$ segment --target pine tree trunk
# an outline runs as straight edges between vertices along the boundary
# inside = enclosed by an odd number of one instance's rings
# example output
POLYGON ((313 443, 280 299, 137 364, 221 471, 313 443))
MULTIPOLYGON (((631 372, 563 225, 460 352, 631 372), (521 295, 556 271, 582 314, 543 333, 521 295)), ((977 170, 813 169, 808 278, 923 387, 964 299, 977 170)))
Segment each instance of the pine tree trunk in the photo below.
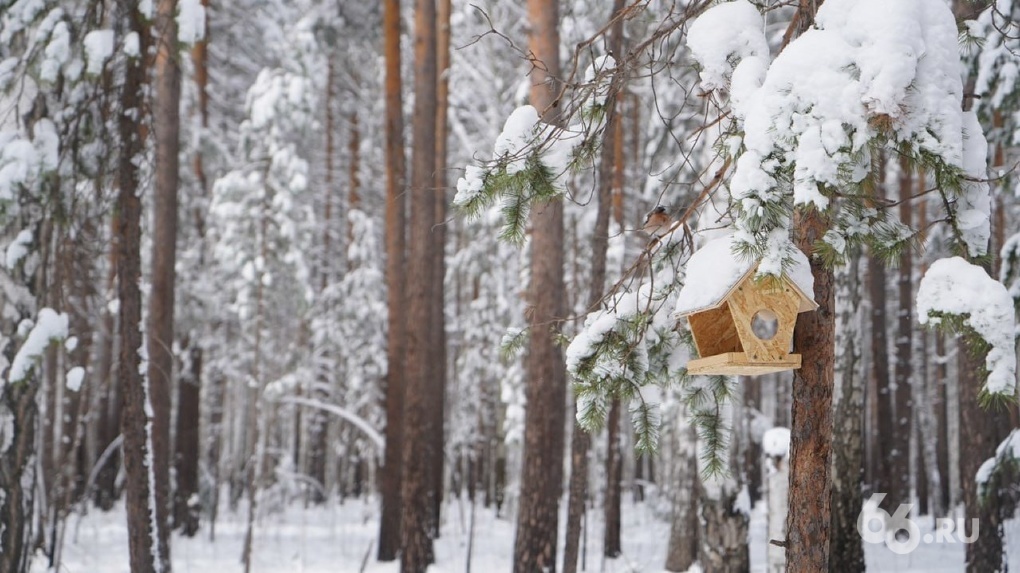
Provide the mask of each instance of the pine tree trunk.
POLYGON ((939 484, 938 491, 934 492, 939 500, 939 504, 947 511, 951 508, 949 452, 950 448, 948 424, 947 366, 945 360, 946 351, 945 344, 945 334, 937 331, 933 333, 935 345, 935 357, 937 361, 934 368, 935 401, 934 405, 935 431, 937 443, 941 446, 936 449, 936 463, 941 480, 939 484))
POLYGON ((861 489, 863 474, 862 428, 864 372, 862 357, 863 336, 861 307, 862 293, 860 274, 861 252, 849 253, 847 264, 836 271, 837 293, 836 359, 837 365, 835 372, 833 427, 840 429, 833 434, 832 453, 832 519, 830 545, 830 570, 834 573, 864 572, 864 558, 862 541, 857 529, 857 518, 862 509, 863 502, 861 489))
MULTIPOLYGON (((789 512, 789 483, 790 467, 789 450, 783 456, 771 456, 768 461, 769 469, 767 480, 767 498, 766 573, 784 573, 786 569, 786 554, 782 547, 776 545, 773 541, 781 542, 787 538, 786 529, 786 523, 789 512)), ((849 566, 853 566, 852 561, 849 566)))
MULTIPOLYGON (((913 383, 912 355, 913 349, 913 256, 910 248, 904 248, 900 251, 897 287, 898 297, 897 332, 895 342, 895 361, 891 432, 880 436, 882 443, 889 446, 888 455, 883 457, 883 465, 888 468, 888 496, 884 503, 888 504, 887 512, 893 513, 900 504, 911 502, 910 438, 912 429, 913 409, 911 387, 913 383)), ((901 159, 899 167, 899 214, 902 222, 910 228, 912 220, 911 196, 913 191, 913 175, 906 159, 901 159)))
MULTIPOLYGON (((117 217, 116 246, 118 253, 118 286, 120 347, 117 373, 124 399, 121 424, 123 447, 130 566, 132 573, 151 573, 169 570, 165 522, 159 519, 158 501, 153 507, 157 487, 153 457, 153 436, 149 428, 151 403, 146 383, 139 370, 140 362, 139 350, 143 342, 139 328, 142 317, 139 281, 141 276, 140 237, 141 202, 138 192, 140 174, 136 158, 145 151, 138 110, 143 109, 145 70, 141 58, 127 58, 120 101, 117 217)), ((127 20, 127 29, 139 35, 141 55, 147 53, 149 36, 136 2, 120 2, 121 16, 127 20)))
POLYGON ((957 533, 977 541, 966 545, 966 573, 992 573, 1004 570, 1002 541, 998 530, 1001 525, 994 496, 986 503, 982 503, 978 493, 977 472, 983 462, 994 456, 998 441, 995 429, 995 416, 980 406, 978 396, 982 383, 976 375, 984 366, 984 356, 975 356, 971 350, 964 347, 961 339, 959 351, 960 470, 964 506, 965 530, 957 533), (978 531, 974 530, 972 519, 977 518, 978 531))
MULTIPOLYGON (((0 573, 18 573, 27 570, 31 552, 31 523, 33 504, 32 489, 22 487, 35 482, 35 455, 38 408, 36 401, 38 384, 33 376, 20 382, 0 385, 0 410, 5 421, 4 427, 0 431, 0 493, 0 553, 0 573)), ((22 319, 30 317, 27 309, 8 308, 14 301, 0 300, 0 325, 4 334, 0 335, 1 349, 6 364, 12 363, 20 345, 14 336, 22 319)), ((0 375, 5 382, 9 379, 9 368, 0 369, 0 375)))
MULTIPOLYGON (((566 380, 565 366, 555 334, 565 314, 563 203, 559 198, 545 204, 535 205, 531 213, 531 282, 528 295, 530 332, 525 381, 526 408, 520 497, 514 552, 514 573, 555 572, 558 529, 558 505, 563 483, 563 469, 566 380)), ((558 4, 557 0, 528 0, 529 29, 529 50, 542 65, 531 68, 531 102, 547 123, 557 123, 558 108, 554 106, 560 74, 559 55, 558 4)))
MULTIPOLYGON (((170 524, 170 506, 170 424, 174 358, 173 354, 175 279, 178 207, 181 74, 177 47, 176 0, 159 0, 154 29, 159 33, 153 38, 156 43, 154 83, 153 132, 155 143, 152 249, 149 304, 146 327, 147 337, 149 397, 153 411, 152 434, 155 486, 156 519, 162 524, 170 524)), ((160 555, 165 561, 165 569, 169 569, 169 553, 161 548, 160 555)), ((160 546, 168 545, 168 539, 160 538, 160 546)), ((165 537, 169 533, 161 526, 161 534, 165 537)))
POLYGON ((814 281, 814 300, 819 306, 817 310, 800 314, 795 327, 794 351, 801 354, 803 367, 794 371, 792 398, 790 507, 787 524, 786 555, 790 572, 816 573, 829 570, 829 555, 831 491, 832 393, 834 378, 835 289, 833 271, 817 258, 810 256, 812 245, 821 239, 829 227, 829 221, 815 210, 794 217, 798 246, 808 254, 814 281))
MULTIPOLYGON (((889 359, 888 354, 886 272, 883 262, 873 254, 868 261, 868 292, 871 303, 871 375, 875 389, 873 400, 875 411, 875 431, 871 437, 874 442, 872 450, 874 471, 873 491, 889 494, 893 479, 889 462, 891 454, 893 423, 892 392, 890 386, 889 359)), ((894 511, 899 502, 893 503, 892 498, 887 497, 882 504, 887 507, 891 504, 894 511)))
POLYGON ((621 537, 621 488, 623 463, 620 439, 620 399, 613 399, 607 419, 607 439, 606 476, 606 487, 604 499, 604 520, 605 526, 603 551, 604 557, 615 558, 622 554, 621 537))
POLYGON ((174 524, 185 536, 192 537, 198 530, 200 505, 194 500, 199 494, 198 462, 201 449, 199 432, 200 422, 200 397, 203 357, 203 350, 193 342, 188 348, 188 373, 180 378, 178 392, 178 408, 175 447, 175 465, 176 487, 174 491, 174 524))
POLYGON ((687 415, 678 415, 674 431, 675 441, 672 448, 672 461, 673 477, 670 490, 672 499, 672 516, 670 534, 665 565, 666 570, 672 572, 687 572, 697 560, 699 543, 698 532, 699 527, 697 486, 698 482, 696 432, 687 415))
POLYGON ((447 226, 447 155, 449 90, 448 75, 450 64, 450 32, 451 0, 436 0, 437 17, 436 28, 436 49, 437 71, 435 125, 435 169, 433 173, 435 204, 432 233, 433 246, 432 293, 430 315, 433 347, 430 353, 433 370, 430 375, 432 389, 429 394, 433 402, 430 408, 432 430, 433 474, 433 489, 435 493, 433 502, 432 533, 436 539, 440 534, 440 515, 444 491, 444 437, 447 367, 447 352, 444 285, 446 272, 445 257, 447 226))
POLYGON ((401 529, 403 537, 401 547, 401 569, 403 573, 423 573, 433 559, 434 512, 436 500, 435 479, 436 457, 442 453, 435 451, 433 414, 436 371, 432 364, 433 331, 435 243, 432 232, 436 210, 433 177, 435 166, 437 55, 435 0, 416 0, 415 11, 415 87, 410 197, 411 201, 407 266, 407 323, 404 420, 406 431, 404 436, 401 529))
POLYGON ((401 88, 400 23, 400 0, 385 0, 384 8, 385 102, 386 125, 385 132, 385 151, 387 167, 386 194, 386 271, 388 317, 387 372, 385 380, 386 447, 380 482, 381 509, 379 539, 377 558, 381 561, 393 561, 400 546, 400 516, 402 483, 404 384, 404 345, 406 318, 404 279, 405 252, 405 169, 401 88))
MULTIPOLYGON (((589 291, 588 309, 595 309, 603 295, 606 276, 606 254, 608 245, 609 221, 614 205, 613 195, 619 193, 622 206, 622 185, 623 165, 622 150, 622 123, 618 108, 618 90, 611 90, 607 98, 607 110, 606 127, 602 142, 596 219, 592 237, 591 280, 589 291)), ((588 483, 590 436, 576 421, 576 408, 572 428, 571 449, 570 458, 571 462, 565 542, 562 568, 564 573, 576 573, 582 517, 585 511, 588 483)), ((617 17, 610 29, 610 50, 617 54, 622 52, 623 19, 617 17)), ((623 0, 615 0, 612 14, 615 19, 623 8, 623 0)))
MULTIPOLYGON (((120 463, 120 449, 111 447, 120 434, 119 426, 121 417, 122 395, 117 379, 112 375, 115 361, 114 354, 118 351, 116 315, 104 303, 100 329, 101 337, 97 345, 97 355, 95 361, 94 379, 99 386, 95 412, 94 433, 95 445, 91 448, 95 456, 92 462, 98 465, 94 486, 93 500, 97 507, 107 511, 112 508, 117 496, 115 479, 120 463), (108 456, 105 460, 101 458, 109 449, 108 456)), ((113 293, 116 286, 118 270, 117 249, 110 249, 104 293, 113 293)), ((113 214, 111 218, 111 234, 115 236, 118 228, 117 215, 113 214)))

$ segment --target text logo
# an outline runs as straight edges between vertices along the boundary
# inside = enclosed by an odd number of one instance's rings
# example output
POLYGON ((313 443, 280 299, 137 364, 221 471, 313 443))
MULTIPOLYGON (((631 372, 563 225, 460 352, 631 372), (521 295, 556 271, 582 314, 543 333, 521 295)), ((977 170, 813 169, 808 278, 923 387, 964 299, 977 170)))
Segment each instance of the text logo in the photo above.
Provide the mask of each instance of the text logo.
POLYGON ((977 540, 979 533, 979 520, 975 518, 971 519, 971 534, 966 536, 965 519, 935 518, 935 528, 933 532, 922 534, 919 525, 908 517, 914 504, 901 504, 892 515, 878 506, 885 497, 886 493, 874 493, 865 504, 857 518, 857 530, 864 542, 876 544, 884 543, 896 554, 908 554, 915 550, 922 542, 926 544, 937 543, 972 543, 977 540))

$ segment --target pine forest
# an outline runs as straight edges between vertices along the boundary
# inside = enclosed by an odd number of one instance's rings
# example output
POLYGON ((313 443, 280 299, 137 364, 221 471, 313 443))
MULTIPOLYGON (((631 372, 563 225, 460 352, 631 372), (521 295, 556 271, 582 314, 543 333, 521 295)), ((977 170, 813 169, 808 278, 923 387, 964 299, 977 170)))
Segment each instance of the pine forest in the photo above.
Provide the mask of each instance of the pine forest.
POLYGON ((638 573, 1001 572, 1020 569, 1020 326, 1020 0, 0 0, 0 573, 638 573))

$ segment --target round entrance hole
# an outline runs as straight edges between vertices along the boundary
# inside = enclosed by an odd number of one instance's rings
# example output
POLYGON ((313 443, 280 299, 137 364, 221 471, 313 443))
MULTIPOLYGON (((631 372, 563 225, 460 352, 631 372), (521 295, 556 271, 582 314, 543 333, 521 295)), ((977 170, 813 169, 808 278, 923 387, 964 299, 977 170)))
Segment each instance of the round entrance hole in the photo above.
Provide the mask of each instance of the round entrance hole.
POLYGON ((778 331, 778 318, 776 314, 770 310, 766 309, 762 309, 755 313, 751 321, 751 329, 753 333, 758 339, 767 341, 775 337, 778 331))

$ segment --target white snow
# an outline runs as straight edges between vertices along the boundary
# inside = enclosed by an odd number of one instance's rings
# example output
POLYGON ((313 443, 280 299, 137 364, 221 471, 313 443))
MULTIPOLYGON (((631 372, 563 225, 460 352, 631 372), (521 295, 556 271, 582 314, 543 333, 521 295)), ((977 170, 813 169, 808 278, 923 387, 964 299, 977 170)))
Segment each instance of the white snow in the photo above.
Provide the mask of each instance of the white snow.
POLYGON ((524 170, 529 148, 534 142, 540 119, 537 111, 532 105, 525 105, 517 108, 509 115, 500 134, 496 140, 493 155, 494 159, 507 159, 506 171, 509 176, 524 170))
MULTIPOLYGON (((11 365, 7 382, 14 384, 24 380, 34 365, 35 361, 41 356, 50 342, 66 338, 68 331, 68 316, 63 313, 59 313, 49 308, 44 308, 39 311, 37 320, 15 357, 11 365)), ((0 385, 4 381, 0 380, 0 385)))
POLYGON ((701 65, 701 86, 707 91, 724 88, 733 69, 731 62, 751 57, 769 60, 769 49, 764 34, 764 21, 757 8, 745 0, 737 0, 721 4, 707 11, 690 26, 687 37, 688 46, 695 58, 701 65))
POLYGON ((80 390, 83 379, 84 379, 85 371, 83 367, 77 366, 68 371, 66 375, 66 380, 65 384, 68 389, 77 393, 80 390))
POLYGON ((56 81, 61 67, 70 57, 70 34, 66 22, 60 20, 54 27, 49 40, 44 51, 44 58, 40 66, 40 79, 45 83, 51 83, 56 81))
POLYGON ((774 427, 765 431, 762 440, 762 449, 767 456, 780 458, 785 457, 789 454, 790 444, 790 429, 782 427, 774 427))
POLYGON ((990 277, 983 268, 969 263, 960 256, 935 261, 922 278, 917 294, 917 307, 918 319, 921 324, 938 324, 940 319, 936 314, 940 313, 961 316, 964 323, 991 346, 986 359, 986 367, 989 373, 984 389, 989 393, 1013 395, 1016 387, 1016 358, 1013 335, 1015 323, 1013 302, 1004 286, 990 277))
MULTIPOLYGON (((756 261, 744 258, 734 253, 735 235, 728 235, 710 241, 692 255, 687 263, 685 272, 687 279, 679 294, 674 314, 679 317, 716 306, 730 290, 755 267, 756 261)), ((786 271, 788 277, 807 297, 812 297, 814 292, 813 279, 807 257, 798 249, 794 247, 790 253, 790 259, 793 263, 786 271)))
MULTIPOLYGON (((457 182, 457 192, 453 201, 454 206, 463 206, 478 198, 483 188, 484 177, 495 166, 503 165, 507 175, 514 175, 526 169, 529 162, 537 159, 552 175, 552 184, 560 191, 564 190, 570 163, 577 146, 583 142, 587 128, 581 124, 573 124, 566 128, 550 125, 541 121, 538 111, 532 105, 522 105, 514 110, 508 117, 501 132, 495 141, 492 159, 494 164, 486 168, 468 165, 463 176, 457 182)), ((608 65, 609 60, 604 60, 604 64, 608 65)))
POLYGON ((615 59, 610 55, 607 54, 596 58, 590 66, 586 69, 584 82, 587 84, 592 84, 592 92, 593 96, 590 102, 586 102, 586 107, 600 106, 604 106, 611 84, 611 77, 602 73, 616 68, 617 64, 615 59))
POLYGON ((176 17, 178 28, 178 40, 183 43, 188 44, 193 44, 203 39, 205 34, 205 22, 206 16, 204 7, 200 0, 179 0, 178 5, 178 12, 176 17))
POLYGON ((93 76, 101 74, 105 63, 109 59, 113 53, 114 47, 114 30, 95 30, 87 33, 83 41, 85 50, 86 66, 86 72, 93 76))
POLYGON ((32 243, 33 236, 30 230, 27 229, 20 231, 12 243, 7 247, 5 255, 5 264, 7 269, 13 269, 29 252, 29 247, 32 243))
POLYGON ((457 192, 453 201, 454 206, 461 206, 466 205, 477 199, 483 188, 485 170, 476 165, 468 164, 465 168, 465 174, 457 181, 457 192))
POLYGON ((126 56, 132 58, 140 57, 140 42, 138 34, 135 32, 130 32, 125 37, 123 41, 123 50, 126 56))
POLYGON ((987 165, 988 145, 976 113, 971 111, 963 113, 963 167, 966 174, 974 180, 964 182, 960 204, 957 210, 957 227, 960 231, 969 254, 974 257, 983 255, 987 248, 991 230, 990 216, 991 202, 987 180, 987 165))
POLYGON ((18 186, 29 182, 35 173, 39 164, 39 158, 36 150, 32 143, 23 139, 9 137, 10 133, 0 133, 0 201, 9 201, 13 199, 18 186))
MULTIPOLYGON (((738 239, 766 253, 759 274, 775 274, 789 252, 790 216, 762 223, 759 217, 767 210, 781 209, 788 203, 826 208, 830 201, 821 189, 844 186, 865 177, 870 159, 867 144, 881 132, 891 136, 891 144, 905 143, 975 177, 985 177, 979 148, 984 144, 960 108, 963 72, 953 14, 945 3, 922 0, 829 0, 819 7, 815 26, 789 44, 765 71, 768 55, 758 9, 743 0, 713 6, 692 24, 688 44, 701 67, 702 86, 708 90, 724 89, 732 73, 730 107, 743 133, 743 150, 736 162, 729 191, 740 208, 735 224, 738 239)), ((959 220, 967 246, 978 250, 986 224, 987 189, 976 183, 965 188, 959 220)))

